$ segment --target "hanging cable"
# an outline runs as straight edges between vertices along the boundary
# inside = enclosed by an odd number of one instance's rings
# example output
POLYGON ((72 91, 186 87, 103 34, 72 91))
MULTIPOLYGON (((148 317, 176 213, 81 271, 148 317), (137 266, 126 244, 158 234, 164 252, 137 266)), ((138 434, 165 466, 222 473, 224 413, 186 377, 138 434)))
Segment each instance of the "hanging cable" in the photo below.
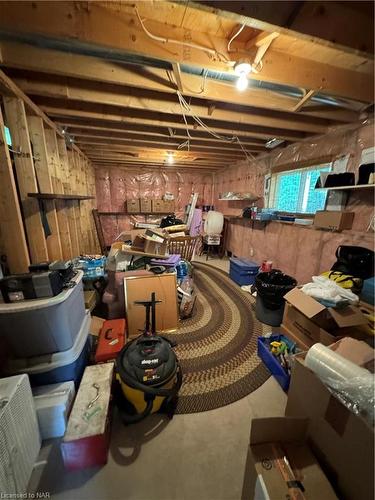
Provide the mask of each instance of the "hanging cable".
POLYGON ((220 140, 227 142, 237 142, 241 148, 244 154, 247 159, 255 159, 254 155, 247 151, 241 142, 238 136, 234 136, 230 137, 221 135, 214 131, 209 128, 198 116, 194 114, 190 106, 185 99, 182 94, 178 91, 177 93, 179 100, 183 117, 187 128, 187 134, 190 139, 192 139, 188 130, 188 126, 185 114, 185 111, 189 112, 190 116, 208 133, 214 137, 220 140))
POLYGON ((243 24, 239 29, 232 37, 229 41, 227 47, 228 54, 229 52, 234 52, 233 50, 231 51, 230 48, 231 43, 232 43, 243 30, 245 28, 245 24, 243 24))
POLYGON ((195 49, 204 51, 211 55, 218 56, 224 60, 224 62, 230 62, 230 60, 223 54, 214 49, 202 46, 194 43, 177 40, 158 36, 151 33, 146 27, 140 16, 136 5, 135 7, 135 11, 139 21, 143 30, 146 34, 148 36, 155 41, 159 41, 163 43, 173 43, 178 45, 187 46, 195 49))

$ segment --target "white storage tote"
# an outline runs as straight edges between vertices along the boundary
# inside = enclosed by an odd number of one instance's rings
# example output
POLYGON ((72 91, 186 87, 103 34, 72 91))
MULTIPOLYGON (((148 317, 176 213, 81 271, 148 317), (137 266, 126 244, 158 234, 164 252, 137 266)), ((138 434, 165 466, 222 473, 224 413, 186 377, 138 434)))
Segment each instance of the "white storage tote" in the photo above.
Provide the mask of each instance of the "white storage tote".
POLYGON ((0 493, 13 494, 24 494, 40 449, 41 442, 36 414, 28 376, 23 374, 16 376, 0 379, 0 493))
POLYGON ((73 402, 75 394, 75 386, 74 381, 70 381, 61 383, 45 385, 45 386, 34 387, 32 391, 33 395, 34 403, 37 415, 41 436, 43 440, 60 437, 64 435, 66 429, 68 418, 73 402))
POLYGON ((24 358, 63 351, 72 348, 76 337, 80 330, 85 313, 82 279, 83 271, 79 271, 72 280, 77 284, 72 288, 68 288, 55 297, 29 300, 8 304, 0 304, 0 349, 6 352, 8 357, 24 358))

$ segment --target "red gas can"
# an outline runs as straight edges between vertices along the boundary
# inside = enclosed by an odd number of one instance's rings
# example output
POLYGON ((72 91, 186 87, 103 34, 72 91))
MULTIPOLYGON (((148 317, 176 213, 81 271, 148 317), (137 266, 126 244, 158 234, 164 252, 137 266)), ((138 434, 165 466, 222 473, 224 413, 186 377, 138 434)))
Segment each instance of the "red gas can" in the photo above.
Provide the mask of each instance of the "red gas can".
POLYGON ((114 320, 108 320, 104 322, 100 331, 97 349, 95 356, 95 362, 97 363, 106 362, 110 360, 114 360, 125 344, 126 334, 126 323, 125 319, 116 319, 114 320))

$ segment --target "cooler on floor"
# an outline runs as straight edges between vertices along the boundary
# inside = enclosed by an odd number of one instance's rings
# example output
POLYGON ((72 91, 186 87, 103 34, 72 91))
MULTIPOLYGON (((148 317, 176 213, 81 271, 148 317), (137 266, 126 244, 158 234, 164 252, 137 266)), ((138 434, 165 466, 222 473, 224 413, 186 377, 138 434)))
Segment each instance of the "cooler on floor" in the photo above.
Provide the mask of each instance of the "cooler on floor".
POLYGON ((2 371, 7 375, 12 375, 21 373, 25 373, 29 375, 31 386, 37 386, 64 382, 73 380, 77 386, 80 381, 85 368, 89 360, 91 349, 91 336, 89 336, 89 331, 91 320, 90 314, 86 313, 80 329, 72 348, 68 350, 51 354, 20 359, 7 359, 2 366, 2 371))
POLYGON ((65 290, 54 297, 39 299, 28 300, 0 305, 0 351, 5 352, 7 357, 24 358, 43 355, 71 349, 80 330, 85 314, 85 310, 82 280, 83 273, 80 271, 71 280, 76 285, 65 290))
POLYGON ((260 266, 255 262, 244 259, 234 258, 230 258, 230 270, 229 275, 232 280, 236 283, 241 286, 254 284, 256 275, 258 274, 260 266))
POLYGON ((36 387, 32 389, 34 404, 36 411, 40 432, 43 440, 60 437, 64 435, 66 429, 68 418, 73 402, 75 394, 75 387, 73 381, 36 387))
POLYGON ((116 359, 117 356, 125 344, 126 332, 126 323, 125 319, 119 319, 115 320, 109 320, 105 321, 101 329, 99 336, 98 344, 95 356, 95 362, 98 363, 105 362, 116 359))
POLYGON ((110 433, 110 400, 113 375, 114 363, 105 363, 87 367, 83 376, 69 419, 67 429, 61 444, 61 449, 65 467, 69 470, 73 470, 103 465, 107 462, 108 456, 110 433))

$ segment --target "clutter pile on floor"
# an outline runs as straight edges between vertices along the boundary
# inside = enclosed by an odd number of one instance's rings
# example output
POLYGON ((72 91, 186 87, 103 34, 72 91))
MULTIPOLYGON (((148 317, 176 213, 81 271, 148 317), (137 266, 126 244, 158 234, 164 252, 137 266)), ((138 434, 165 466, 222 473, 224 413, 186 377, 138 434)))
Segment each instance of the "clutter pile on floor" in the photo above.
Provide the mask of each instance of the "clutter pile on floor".
MULTIPOLYGON (((182 370, 167 334, 178 329, 178 322, 193 315, 196 296, 191 259, 182 259, 191 236, 181 236, 181 253, 169 253, 173 233, 162 228, 148 228, 142 232, 121 233, 122 240, 113 243, 107 256, 82 256, 72 261, 33 266, 31 275, 4 278, 0 285, 5 303, 0 304, 0 343, 2 356, 1 371, 0 425, 7 426, 7 436, 0 435, 1 445, 11 457, 10 441, 28 449, 21 457, 23 474, 2 478, 7 491, 24 492, 43 439, 60 438, 63 461, 68 471, 102 465, 108 461, 112 410, 115 403, 125 425, 134 424, 154 412, 163 411, 172 419, 182 379, 182 370), (107 318, 91 317, 90 310, 107 318), (17 423, 12 417, 17 410, 17 423)), ((336 492, 350 498, 368 498, 373 462, 370 443, 373 439, 374 411, 374 383, 373 316, 372 307, 357 295, 364 288, 367 302, 375 303, 366 284, 373 274, 373 255, 359 247, 341 247, 336 251, 337 261, 323 276, 312 277, 312 283, 299 287, 294 278, 274 269, 270 261, 260 264, 232 257, 230 264, 230 279, 256 295, 255 312, 259 320, 271 326, 269 335, 258 337, 258 354, 288 396, 285 418, 253 419, 246 467, 244 473, 244 493, 253 491, 273 497, 282 494, 299 496, 303 492, 317 498, 316 483, 327 498, 336 498, 336 492), (359 446, 366 461, 348 462, 350 456, 354 456, 359 446), (348 471, 349 463, 352 472, 359 479, 354 484, 348 471)))

